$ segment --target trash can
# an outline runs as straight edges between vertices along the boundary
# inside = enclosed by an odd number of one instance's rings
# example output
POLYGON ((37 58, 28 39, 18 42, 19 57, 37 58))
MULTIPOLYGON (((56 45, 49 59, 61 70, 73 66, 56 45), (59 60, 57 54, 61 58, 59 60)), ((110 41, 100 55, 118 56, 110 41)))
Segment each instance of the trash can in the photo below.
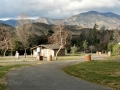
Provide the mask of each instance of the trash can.
POLYGON ((42 61, 43 60, 43 56, 40 56, 40 60, 42 61))
POLYGON ((50 55, 47 57, 47 61, 52 61, 52 55, 50 55))
POLYGON ((87 55, 86 56, 86 61, 91 61, 91 55, 89 54, 87 55))
POLYGON ((43 60, 43 56, 38 55, 36 58, 37 62, 38 61, 42 60, 41 61, 43 60))
POLYGON ((111 56, 111 52, 108 52, 108 56, 111 56))

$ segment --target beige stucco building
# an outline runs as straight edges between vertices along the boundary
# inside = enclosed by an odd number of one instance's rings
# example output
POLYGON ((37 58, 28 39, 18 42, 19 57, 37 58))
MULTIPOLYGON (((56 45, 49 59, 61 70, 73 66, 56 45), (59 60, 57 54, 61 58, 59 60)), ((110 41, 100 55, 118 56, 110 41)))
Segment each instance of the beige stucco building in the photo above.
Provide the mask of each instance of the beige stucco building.
MULTIPOLYGON (((48 45, 41 45, 31 48, 33 56, 34 57, 36 57, 38 54, 38 52, 41 56, 46 57, 47 57, 51 55, 54 57, 55 56, 57 51, 59 50, 60 46, 58 45, 46 44, 48 45)), ((58 56, 65 56, 65 48, 62 48, 58 54, 58 56)))

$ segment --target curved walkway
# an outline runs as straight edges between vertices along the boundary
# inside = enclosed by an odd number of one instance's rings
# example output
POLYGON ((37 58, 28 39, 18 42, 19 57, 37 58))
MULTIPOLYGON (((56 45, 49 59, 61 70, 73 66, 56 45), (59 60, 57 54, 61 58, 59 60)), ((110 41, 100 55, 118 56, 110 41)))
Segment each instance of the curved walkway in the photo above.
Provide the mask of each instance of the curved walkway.
MULTIPOLYGON (((84 58, 79 59, 81 60, 60 61, 56 61, 45 63, 44 63, 40 65, 24 68, 19 69, 9 72, 6 76, 7 83, 9 90, 112 90, 112 89, 98 85, 94 84, 88 82, 77 78, 72 76, 70 76, 65 73, 61 70, 64 66, 77 63, 84 61, 84 58)), ((95 56, 96 60, 98 57, 99 56, 95 56)), ((94 56, 93 57, 94 59, 94 56)), ((99 58, 100 60, 100 57, 99 58)))

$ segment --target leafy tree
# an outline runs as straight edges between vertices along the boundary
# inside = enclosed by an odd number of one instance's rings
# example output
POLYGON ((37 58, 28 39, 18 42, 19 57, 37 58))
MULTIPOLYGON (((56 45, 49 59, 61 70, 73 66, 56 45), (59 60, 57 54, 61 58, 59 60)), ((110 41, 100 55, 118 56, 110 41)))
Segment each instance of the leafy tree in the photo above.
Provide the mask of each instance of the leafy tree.
POLYGON ((47 36, 51 36, 54 32, 53 30, 48 30, 48 32, 47 36))
POLYGON ((120 31, 118 30, 114 30, 114 36, 113 37, 116 44, 120 43, 120 31))
POLYGON ((85 51, 86 50, 88 46, 88 42, 85 40, 83 43, 84 53, 85 51))
POLYGON ((71 47, 71 53, 74 54, 77 52, 77 46, 76 48, 75 43, 73 47, 71 47))
POLYGON ((22 43, 19 41, 15 41, 13 42, 14 46, 14 50, 18 50, 17 51, 22 49, 22 43))
POLYGON ((95 24, 93 28, 95 30, 97 30, 98 26, 95 22, 95 24))
POLYGON ((92 31, 90 33, 91 45, 94 45, 98 43, 99 41, 97 37, 98 33, 97 29, 98 27, 98 25, 96 23, 93 28, 89 30, 92 31))
POLYGON ((34 47, 41 44, 47 44, 48 42, 48 37, 43 35, 42 36, 34 35, 34 37, 30 37, 29 40, 29 47, 34 47))
POLYGON ((109 42, 107 47, 108 51, 112 51, 111 52, 113 51, 113 46, 116 44, 114 42, 110 42, 110 44, 109 42))
POLYGON ((120 55, 120 45, 118 44, 117 44, 113 46, 113 53, 112 51, 113 55, 120 55))
MULTIPOLYGON (((99 29, 98 30, 98 26, 96 23, 93 28, 88 29, 84 29, 80 31, 80 35, 78 37, 74 37, 72 40, 72 47, 75 43, 78 48, 83 48, 83 43, 85 39, 88 43, 88 46, 92 45, 92 47, 93 45, 95 49, 93 50, 99 50, 97 51, 105 50, 103 51, 107 50, 108 43, 112 40, 113 40, 113 30, 109 30, 104 27, 106 26, 104 26, 99 29)), ((119 37, 118 35, 117 37, 119 37)))

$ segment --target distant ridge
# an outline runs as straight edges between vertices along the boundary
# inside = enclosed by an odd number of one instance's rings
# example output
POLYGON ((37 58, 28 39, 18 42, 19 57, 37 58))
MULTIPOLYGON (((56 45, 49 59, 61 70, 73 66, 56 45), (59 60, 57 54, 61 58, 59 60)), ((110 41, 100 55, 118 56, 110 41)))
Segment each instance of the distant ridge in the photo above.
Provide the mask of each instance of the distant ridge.
MULTIPOLYGON (((102 12, 92 11, 88 11, 90 12, 86 12, 76 15, 70 17, 65 19, 54 19, 43 17, 37 19, 32 22, 38 23, 36 22, 44 23, 50 25, 54 24, 56 25, 60 24, 69 25, 76 25, 80 26, 84 28, 92 28, 96 22, 96 25, 97 23, 100 29, 103 25, 104 26, 108 29, 113 29, 120 28, 120 15, 115 14, 111 12, 101 13, 102 12)), ((4 21, 0 20, 1 23, 4 23, 12 26, 16 26, 16 24, 17 20, 10 20, 4 21)))
POLYGON ((0 23, 8 24, 9 25, 15 27, 17 22, 17 20, 14 20, 10 19, 5 21, 1 20, 0 19, 0 23))
POLYGON ((76 15, 75 15, 63 20, 61 20, 57 19, 59 20, 44 18, 45 19, 41 18, 38 19, 34 22, 39 22, 49 24, 61 24, 61 23, 65 25, 76 25, 81 26, 85 28, 91 28, 93 27, 95 23, 99 25, 99 28, 103 26, 104 26, 108 29, 114 29, 119 28, 120 24, 120 15, 115 14, 110 12, 105 13, 101 13, 96 11, 88 11, 90 12, 86 12, 76 15))

